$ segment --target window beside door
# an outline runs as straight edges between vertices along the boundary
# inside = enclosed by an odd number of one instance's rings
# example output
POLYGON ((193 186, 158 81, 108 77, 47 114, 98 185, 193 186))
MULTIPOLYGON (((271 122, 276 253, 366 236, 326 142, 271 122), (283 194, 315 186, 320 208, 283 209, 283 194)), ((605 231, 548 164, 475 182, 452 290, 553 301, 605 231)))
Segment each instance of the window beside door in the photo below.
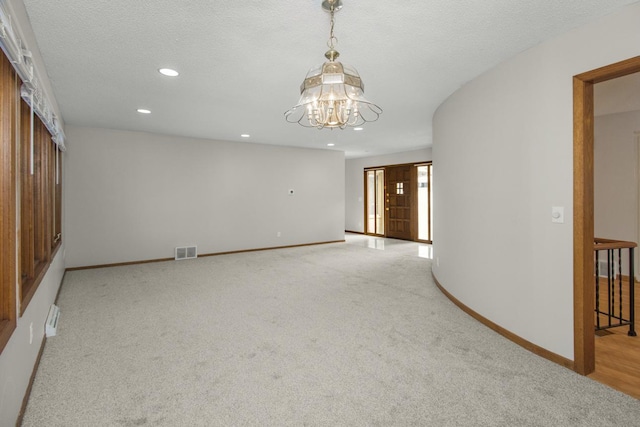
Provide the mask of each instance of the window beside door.
POLYGON ((385 218, 384 212, 385 210, 384 193, 385 189, 384 179, 384 169, 365 170, 366 196, 366 233, 374 235, 385 235, 385 230, 384 226, 385 218))
POLYGON ((432 184, 433 179, 432 164, 426 164, 417 166, 418 210, 418 240, 432 242, 433 219, 432 212, 433 201, 432 184))

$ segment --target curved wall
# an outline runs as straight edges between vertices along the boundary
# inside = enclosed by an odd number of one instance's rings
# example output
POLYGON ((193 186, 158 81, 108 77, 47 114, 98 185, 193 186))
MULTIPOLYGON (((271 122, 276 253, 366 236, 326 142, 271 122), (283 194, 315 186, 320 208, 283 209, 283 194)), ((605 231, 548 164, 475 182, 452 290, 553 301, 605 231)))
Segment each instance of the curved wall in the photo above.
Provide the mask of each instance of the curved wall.
POLYGON ((572 76, 635 56, 640 55, 640 2, 618 12, 526 51, 466 84, 440 106, 434 117, 433 158, 437 185, 434 189, 434 276, 453 296, 484 317, 530 342, 573 361, 573 231, 572 227, 573 171, 572 76), (564 207, 565 223, 551 223, 552 206, 564 207))

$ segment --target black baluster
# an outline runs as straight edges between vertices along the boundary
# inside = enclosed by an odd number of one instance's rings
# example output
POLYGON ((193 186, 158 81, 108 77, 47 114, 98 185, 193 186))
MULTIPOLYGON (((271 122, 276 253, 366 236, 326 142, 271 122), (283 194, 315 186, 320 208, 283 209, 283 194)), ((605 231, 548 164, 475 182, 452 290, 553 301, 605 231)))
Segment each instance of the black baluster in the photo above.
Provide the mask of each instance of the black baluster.
POLYGON ((619 294, 619 320, 618 324, 622 326, 623 320, 623 291, 622 284, 623 286, 622 273, 622 248, 618 248, 618 272, 619 294))
POLYGON ((629 250, 630 267, 629 268, 629 282, 630 290, 629 288, 630 306, 630 328, 628 334, 630 336, 637 336, 635 329, 634 319, 635 315, 635 290, 634 292, 635 284, 634 261, 634 249, 632 246, 629 250))
POLYGON ((595 252, 595 259, 596 279, 595 288, 596 288, 595 292, 596 292, 595 296, 596 302, 596 330, 600 330, 600 309, 599 311, 600 303, 600 297, 599 292, 600 294, 599 275, 599 252, 597 249, 595 252))
POLYGON ((614 258, 612 249, 607 250, 608 269, 607 278, 608 308, 607 312, 608 318, 608 327, 612 326, 613 300, 615 300, 615 287, 613 282, 614 278, 613 276, 615 270, 613 264, 613 260, 614 258))

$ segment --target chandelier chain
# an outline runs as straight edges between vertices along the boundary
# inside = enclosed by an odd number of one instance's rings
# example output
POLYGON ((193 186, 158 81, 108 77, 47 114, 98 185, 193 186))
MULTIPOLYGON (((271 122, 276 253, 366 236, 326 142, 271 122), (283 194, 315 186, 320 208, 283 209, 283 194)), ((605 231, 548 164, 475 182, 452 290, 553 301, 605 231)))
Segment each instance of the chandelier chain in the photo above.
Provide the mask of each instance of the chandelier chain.
POLYGON ((328 41, 327 44, 330 49, 334 49, 338 41, 334 34, 335 19, 334 16, 334 7, 332 4, 330 12, 331 19, 330 17, 330 36, 328 41))

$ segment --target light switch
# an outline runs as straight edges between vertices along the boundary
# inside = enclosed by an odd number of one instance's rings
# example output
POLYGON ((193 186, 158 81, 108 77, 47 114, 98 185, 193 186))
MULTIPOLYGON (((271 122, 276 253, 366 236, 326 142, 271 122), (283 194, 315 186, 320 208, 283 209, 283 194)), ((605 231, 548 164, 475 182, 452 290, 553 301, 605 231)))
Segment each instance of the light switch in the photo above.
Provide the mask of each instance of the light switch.
POLYGON ((564 223, 564 208, 562 207, 552 207, 552 222, 555 223, 564 223))

